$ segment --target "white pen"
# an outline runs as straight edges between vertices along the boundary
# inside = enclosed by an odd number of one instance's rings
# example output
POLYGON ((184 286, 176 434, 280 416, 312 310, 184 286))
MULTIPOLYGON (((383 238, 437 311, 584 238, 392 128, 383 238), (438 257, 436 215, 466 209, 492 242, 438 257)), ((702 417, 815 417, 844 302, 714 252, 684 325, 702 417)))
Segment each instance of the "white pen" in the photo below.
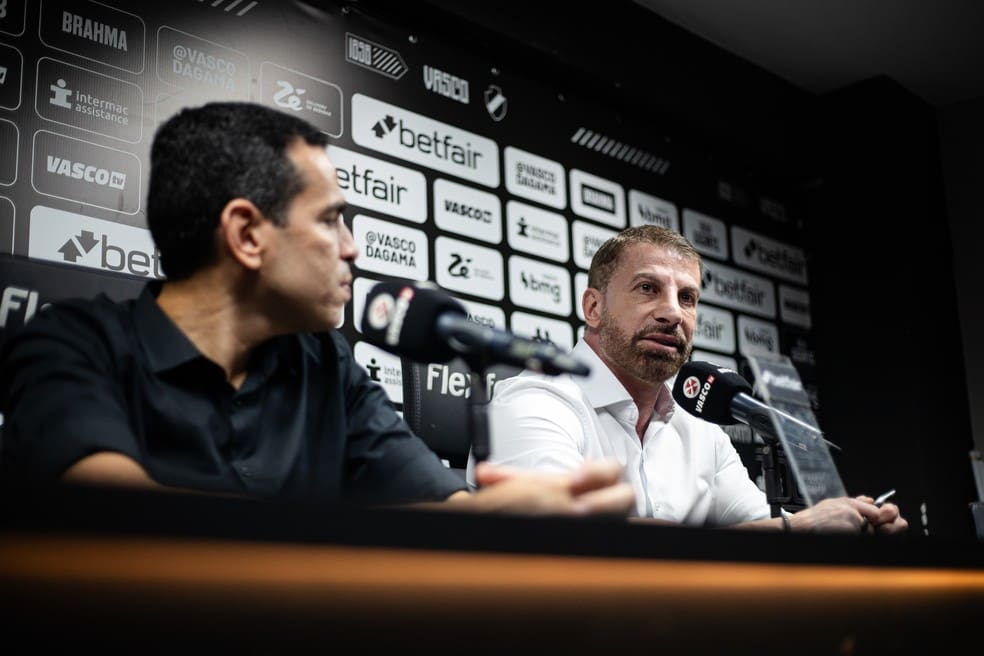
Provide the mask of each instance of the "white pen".
POLYGON ((894 488, 877 497, 874 501, 873 504, 880 507, 882 504, 896 493, 896 491, 894 488))

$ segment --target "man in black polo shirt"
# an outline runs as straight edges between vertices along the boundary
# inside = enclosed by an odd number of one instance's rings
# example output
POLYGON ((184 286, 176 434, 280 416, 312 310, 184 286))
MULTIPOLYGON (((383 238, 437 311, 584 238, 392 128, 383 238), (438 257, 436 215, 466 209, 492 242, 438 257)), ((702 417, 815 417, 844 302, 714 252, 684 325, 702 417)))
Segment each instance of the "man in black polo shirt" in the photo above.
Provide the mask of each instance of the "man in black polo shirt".
POLYGON ((149 284, 137 300, 119 304, 104 298, 53 304, 7 340, 0 358, 0 408, 5 418, 1 465, 5 481, 24 484, 73 483, 168 488, 252 496, 363 500, 375 503, 446 501, 461 508, 552 513, 625 512, 634 501, 615 464, 598 462, 571 476, 539 475, 486 466, 478 476, 483 488, 472 494, 403 423, 379 386, 369 380, 335 327, 351 294, 351 265, 358 251, 342 217, 345 201, 326 151, 324 133, 295 117, 249 103, 214 103, 181 112, 161 126, 152 145, 147 217, 168 280, 149 284))

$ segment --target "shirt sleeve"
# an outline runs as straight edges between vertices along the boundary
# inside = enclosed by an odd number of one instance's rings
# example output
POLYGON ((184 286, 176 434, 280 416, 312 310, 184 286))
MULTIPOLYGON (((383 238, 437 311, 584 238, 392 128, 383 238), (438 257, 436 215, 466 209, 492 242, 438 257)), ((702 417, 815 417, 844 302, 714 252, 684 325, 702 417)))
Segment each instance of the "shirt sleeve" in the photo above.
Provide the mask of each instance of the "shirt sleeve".
MULTIPOLYGON (((537 378, 522 375, 496 384, 489 411, 490 435, 490 462, 538 471, 566 472, 577 469, 583 464, 584 424, 570 401, 561 390, 540 384, 537 378)), ((474 460, 469 458, 467 477, 470 485, 474 485, 474 460)))
POLYGON ((769 518, 771 514, 765 495, 749 477, 748 471, 726 433, 716 426, 711 426, 715 445, 717 466, 714 478, 713 503, 706 522, 710 525, 719 526, 729 526, 749 521, 769 518))
POLYGON ((467 487, 462 478, 443 465, 439 459, 399 416, 382 387, 370 379, 364 369, 354 361, 349 345, 339 334, 331 332, 332 340, 339 362, 339 371, 342 378, 347 421, 347 435, 344 489, 346 497, 353 500, 376 503, 399 503, 442 500, 467 487))
POLYGON ((111 348, 103 337, 106 328, 91 315, 67 305, 47 308, 7 340, 0 355, 0 409, 4 417, 1 464, 5 481, 26 484, 49 484, 58 480, 67 468, 88 455, 103 451, 119 452, 139 461, 139 446, 130 426, 119 378, 115 370, 111 348))

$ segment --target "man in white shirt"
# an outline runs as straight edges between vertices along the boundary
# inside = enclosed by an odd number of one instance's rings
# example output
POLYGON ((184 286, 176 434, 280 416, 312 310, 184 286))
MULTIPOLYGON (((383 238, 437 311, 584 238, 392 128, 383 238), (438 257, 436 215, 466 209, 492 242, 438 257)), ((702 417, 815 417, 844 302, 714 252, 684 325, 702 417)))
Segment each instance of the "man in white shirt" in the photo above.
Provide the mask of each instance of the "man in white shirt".
POLYGON ((909 525, 892 503, 877 507, 870 497, 828 499, 794 514, 772 519, 765 495, 751 480, 728 436, 717 426, 693 417, 675 405, 670 392, 674 377, 690 355, 701 287, 701 260, 693 246, 680 233, 653 226, 629 227, 605 243, 593 257, 582 305, 586 326, 584 338, 576 345, 572 354, 591 366, 589 377, 543 376, 526 372, 497 384, 490 408, 491 461, 521 468, 563 472, 574 470, 588 461, 607 459, 619 462, 636 493, 638 517, 694 526, 766 528, 809 531, 904 531, 909 525))

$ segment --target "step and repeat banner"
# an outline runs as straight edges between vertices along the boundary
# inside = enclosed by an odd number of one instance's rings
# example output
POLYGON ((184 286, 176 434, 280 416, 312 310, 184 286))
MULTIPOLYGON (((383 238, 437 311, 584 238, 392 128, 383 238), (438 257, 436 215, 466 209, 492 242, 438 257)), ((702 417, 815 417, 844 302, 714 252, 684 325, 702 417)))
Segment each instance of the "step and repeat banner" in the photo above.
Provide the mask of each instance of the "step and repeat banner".
MULTIPOLYGON (((473 320, 568 348, 582 331, 580 302, 591 257, 603 241, 625 226, 656 223, 683 232, 706 258, 695 357, 740 368, 743 354, 762 351, 788 354, 815 396, 807 251, 781 197, 741 185, 665 133, 660 125, 579 96, 577 88, 557 88, 533 55, 469 47, 467 29, 453 39, 389 22, 358 6, 264 0, 174 0, 165 4, 127 1, 0 0, 0 338, 54 299, 105 292, 120 299, 137 294, 145 281, 163 275, 144 217, 150 143, 157 126, 181 107, 213 100, 252 100, 305 118, 333 139, 329 151, 351 208, 346 218, 360 247, 353 298, 340 329, 352 342, 356 358, 401 408, 404 400, 403 362, 361 340, 360 319, 367 290, 377 281, 393 278, 435 282, 463 302, 473 320)), ((445 368, 435 366, 424 391, 464 396, 445 368)), ((735 431, 735 442, 749 442, 749 434, 735 431)))

